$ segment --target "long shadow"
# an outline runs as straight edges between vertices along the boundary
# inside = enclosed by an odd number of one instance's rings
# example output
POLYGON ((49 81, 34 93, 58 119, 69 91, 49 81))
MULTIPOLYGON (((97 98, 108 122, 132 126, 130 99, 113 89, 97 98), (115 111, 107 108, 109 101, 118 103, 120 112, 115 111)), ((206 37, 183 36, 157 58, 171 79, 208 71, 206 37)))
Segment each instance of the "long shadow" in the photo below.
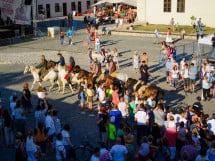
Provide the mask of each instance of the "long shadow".
POLYGON ((126 53, 130 53, 132 51, 130 50, 124 50, 126 51, 122 51, 118 53, 119 55, 120 56, 121 56, 126 53))

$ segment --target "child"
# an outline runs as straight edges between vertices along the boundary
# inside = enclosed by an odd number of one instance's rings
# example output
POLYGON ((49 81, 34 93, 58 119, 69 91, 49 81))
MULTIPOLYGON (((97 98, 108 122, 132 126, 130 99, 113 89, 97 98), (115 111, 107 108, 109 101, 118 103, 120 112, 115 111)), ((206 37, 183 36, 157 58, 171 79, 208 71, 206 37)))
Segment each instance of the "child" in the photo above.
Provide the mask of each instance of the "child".
POLYGON ((92 87, 92 84, 89 84, 86 91, 87 98, 88 108, 89 112, 92 112, 93 105, 93 101, 94 91, 92 87))
POLYGON ((82 86, 80 86, 79 95, 78 93, 79 98, 78 96, 80 102, 81 112, 81 114, 85 114, 84 110, 85 106, 86 96, 86 92, 85 94, 84 87, 82 86))

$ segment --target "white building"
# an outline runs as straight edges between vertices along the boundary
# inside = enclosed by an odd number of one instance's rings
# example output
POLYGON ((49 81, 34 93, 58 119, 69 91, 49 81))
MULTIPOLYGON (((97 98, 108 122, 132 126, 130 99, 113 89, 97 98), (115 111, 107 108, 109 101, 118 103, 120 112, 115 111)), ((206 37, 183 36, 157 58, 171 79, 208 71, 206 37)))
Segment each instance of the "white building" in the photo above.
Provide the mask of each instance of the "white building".
POLYGON ((173 19, 174 17, 175 23, 179 22, 179 25, 191 25, 191 21, 190 17, 194 15, 197 19, 196 22, 200 17, 201 19, 203 24, 204 24, 209 27, 215 27, 215 17, 214 19, 215 13, 214 8, 215 4, 215 0, 137 0, 137 15, 138 21, 142 21, 147 22, 151 24, 169 24, 169 23, 172 17, 173 19))
POLYGON ((92 10, 92 9, 91 5, 97 2, 97 0, 60 0, 34 0, 34 4, 36 4, 37 8, 37 10, 35 7, 35 9, 37 13, 42 9, 46 10, 45 11, 45 17, 50 18, 65 16, 66 16, 70 13, 72 14, 73 12, 80 13, 84 13, 88 10, 92 10))

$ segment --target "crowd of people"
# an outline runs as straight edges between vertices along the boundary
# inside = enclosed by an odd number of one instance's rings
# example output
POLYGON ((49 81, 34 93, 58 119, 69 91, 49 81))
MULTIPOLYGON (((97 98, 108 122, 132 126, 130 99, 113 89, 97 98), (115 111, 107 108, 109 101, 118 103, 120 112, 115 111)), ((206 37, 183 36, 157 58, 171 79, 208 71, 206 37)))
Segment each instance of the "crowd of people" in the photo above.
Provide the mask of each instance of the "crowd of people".
MULTIPOLYGON (((83 81, 79 86, 78 99, 80 103, 81 114, 86 114, 85 105, 87 103, 89 114, 93 117, 94 105, 95 99, 97 103, 97 121, 99 136, 102 143, 100 147, 96 147, 89 161, 117 161, 134 160, 143 161, 147 160, 162 161, 176 160, 189 161, 215 160, 215 113, 210 115, 204 113, 202 102, 215 97, 214 78, 214 69, 211 62, 207 60, 202 64, 200 80, 202 84, 203 95, 197 97, 195 101, 189 105, 184 105, 176 109, 166 104, 164 100, 151 91, 151 95, 145 96, 137 92, 137 89, 118 85, 114 82, 108 85, 103 81, 95 82, 96 78, 101 74, 101 63, 107 63, 104 75, 109 76, 119 68, 119 55, 116 47, 112 52, 105 49, 105 45, 100 47, 100 41, 96 44, 98 36, 95 39, 95 51, 103 56, 102 62, 92 59, 92 47, 89 41, 88 51, 93 78, 92 84, 87 84, 83 81), (210 93, 212 90, 212 97, 210 93)), ((45 155, 55 153, 56 161, 69 161, 71 156, 71 151, 74 151, 70 135, 70 128, 69 124, 62 125, 62 121, 58 115, 58 110, 53 108, 46 96, 48 91, 40 85, 37 91, 37 100, 32 100, 31 93, 28 87, 28 83, 24 83, 21 98, 14 94, 10 97, 10 104, 8 109, 0 100, 0 128, 4 146, 16 148, 16 160, 29 161, 43 160, 45 155), (34 110, 35 127, 27 128, 28 114, 34 110), (31 101, 36 102, 36 106, 35 111, 31 101)), ((178 82, 183 81, 184 92, 196 92, 195 86, 197 77, 197 70, 195 58, 194 56, 189 64, 184 57, 178 64, 174 41, 167 45, 165 41, 162 44, 161 54, 167 56, 167 62, 165 62, 166 74, 166 80, 176 91, 178 86, 178 82)), ((136 50, 132 58, 132 62, 134 70, 139 77, 137 81, 138 87, 145 85, 150 86, 148 66, 149 59, 148 54, 144 52, 141 57, 136 50)), ((47 67, 47 62, 42 54, 40 64, 34 67, 42 69, 47 67)), ((58 52, 59 60, 57 64, 63 66, 66 64, 62 54, 58 52)), ((72 72, 75 65, 71 61, 67 71, 72 72)), ((87 28, 87 38, 91 39, 89 32, 87 28)))

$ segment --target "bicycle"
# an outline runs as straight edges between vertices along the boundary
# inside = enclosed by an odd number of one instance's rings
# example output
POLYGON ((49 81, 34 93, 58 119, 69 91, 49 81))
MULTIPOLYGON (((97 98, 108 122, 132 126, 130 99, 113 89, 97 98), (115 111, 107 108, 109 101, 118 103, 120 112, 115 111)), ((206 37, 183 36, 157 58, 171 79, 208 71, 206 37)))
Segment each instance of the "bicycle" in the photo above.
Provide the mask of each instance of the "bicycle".
POLYGON ((89 161, 91 157, 91 156, 93 153, 93 148, 90 144, 88 140, 88 138, 89 137, 85 136, 82 144, 76 147, 75 146, 76 161, 89 161))

